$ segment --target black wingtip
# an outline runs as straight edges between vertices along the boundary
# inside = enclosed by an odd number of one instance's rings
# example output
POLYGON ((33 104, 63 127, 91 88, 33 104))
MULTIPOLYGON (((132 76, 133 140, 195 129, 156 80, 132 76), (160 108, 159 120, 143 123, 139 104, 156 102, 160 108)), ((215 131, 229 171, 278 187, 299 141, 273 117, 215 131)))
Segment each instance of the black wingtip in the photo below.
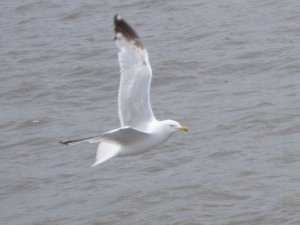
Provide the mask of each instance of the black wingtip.
POLYGON ((130 41, 134 41, 137 46, 142 47, 142 43, 139 41, 139 37, 132 27, 120 16, 117 13, 114 17, 115 33, 116 33, 115 40, 117 37, 117 33, 121 33, 126 39, 130 41))
POLYGON ((70 142, 68 141, 64 141, 60 140, 59 143, 64 145, 68 146, 70 142))
POLYGON ((119 14, 115 14, 114 18, 114 22, 118 21, 116 20, 121 20, 122 19, 120 15, 119 17, 119 14))

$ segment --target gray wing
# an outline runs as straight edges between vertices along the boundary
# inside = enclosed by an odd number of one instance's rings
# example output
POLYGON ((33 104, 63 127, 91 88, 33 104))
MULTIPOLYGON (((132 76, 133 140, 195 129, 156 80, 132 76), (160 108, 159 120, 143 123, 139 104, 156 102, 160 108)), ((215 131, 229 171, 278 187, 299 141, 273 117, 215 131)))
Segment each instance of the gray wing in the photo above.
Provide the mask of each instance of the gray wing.
POLYGON ((102 140, 110 141, 116 143, 118 143, 124 145, 137 142, 138 141, 149 138, 151 135, 151 134, 136 129, 131 127, 123 127, 121 128, 109 131, 103 134, 101 137, 102 140))
POLYGON ((121 126, 129 126, 143 129, 148 121, 155 119, 151 108, 150 99, 150 87, 152 75, 152 72, 148 57, 147 51, 144 47, 135 31, 124 20, 117 15, 114 17, 115 31, 115 40, 116 46, 120 49, 118 54, 121 73, 121 77, 118 98, 118 110, 121 126))

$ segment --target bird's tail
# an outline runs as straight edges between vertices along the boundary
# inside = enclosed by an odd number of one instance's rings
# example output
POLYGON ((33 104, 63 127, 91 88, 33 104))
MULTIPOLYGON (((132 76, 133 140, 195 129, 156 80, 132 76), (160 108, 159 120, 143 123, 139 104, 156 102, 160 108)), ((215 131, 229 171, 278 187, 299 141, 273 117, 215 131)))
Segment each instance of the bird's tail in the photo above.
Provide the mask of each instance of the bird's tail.
POLYGON ((93 136, 95 137, 91 137, 80 139, 72 140, 58 141, 62 144, 68 146, 70 146, 78 144, 85 142, 94 143, 100 142, 100 140, 101 136, 93 136))

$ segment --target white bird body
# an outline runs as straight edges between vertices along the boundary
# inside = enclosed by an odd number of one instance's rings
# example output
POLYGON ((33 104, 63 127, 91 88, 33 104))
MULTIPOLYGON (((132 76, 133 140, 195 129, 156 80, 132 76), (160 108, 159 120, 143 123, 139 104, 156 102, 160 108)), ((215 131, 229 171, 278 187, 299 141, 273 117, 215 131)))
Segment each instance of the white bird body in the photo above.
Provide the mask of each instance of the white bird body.
POLYGON ((121 75, 118 96, 118 112, 121 125, 121 128, 109 131, 99 136, 77 140, 65 141, 61 141, 62 144, 68 145, 72 145, 84 142, 88 142, 92 143, 99 142, 97 151, 96 160, 93 167, 115 156, 122 156, 138 154, 153 148, 165 142, 178 130, 187 131, 188 128, 181 126, 178 122, 171 120, 157 121, 153 113, 150 102, 150 89, 152 76, 152 72, 147 52, 135 31, 120 17, 117 14, 114 18, 115 30, 115 41, 116 45, 119 49, 118 55, 121 75))
POLYGON ((143 133, 147 134, 144 139, 141 137, 134 141, 127 144, 122 145, 121 149, 120 150, 119 156, 123 156, 134 155, 139 154, 145 152, 162 144, 168 140, 172 135, 173 131, 168 132, 161 128, 163 124, 159 121, 153 120, 150 124, 150 129, 149 129, 143 133))

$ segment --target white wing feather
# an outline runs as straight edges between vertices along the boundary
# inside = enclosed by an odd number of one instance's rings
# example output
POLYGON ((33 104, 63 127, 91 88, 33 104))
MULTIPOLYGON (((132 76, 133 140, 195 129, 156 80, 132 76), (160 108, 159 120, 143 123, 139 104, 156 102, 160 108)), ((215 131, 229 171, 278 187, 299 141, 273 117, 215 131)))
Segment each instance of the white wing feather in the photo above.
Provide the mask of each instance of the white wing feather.
POLYGON ((146 50, 143 46, 133 29, 122 19, 117 16, 115 18, 115 28, 116 34, 115 38, 116 46, 120 49, 118 54, 121 73, 121 77, 118 98, 118 109, 121 126, 129 126, 144 130, 146 129, 145 124, 154 119, 155 119, 152 110, 150 102, 150 87, 152 75, 151 67, 148 59, 148 55, 146 50))
POLYGON ((96 160, 92 167, 94 167, 102 163, 115 156, 119 153, 120 149, 120 145, 116 143, 103 140, 103 141, 100 142, 97 149, 96 160))

